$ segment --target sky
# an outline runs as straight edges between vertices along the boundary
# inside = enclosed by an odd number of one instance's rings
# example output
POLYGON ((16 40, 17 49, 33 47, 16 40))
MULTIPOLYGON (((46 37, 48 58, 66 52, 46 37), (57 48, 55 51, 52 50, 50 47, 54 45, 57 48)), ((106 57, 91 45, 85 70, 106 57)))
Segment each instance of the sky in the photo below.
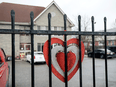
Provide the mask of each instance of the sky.
MULTIPOLYGON (((104 28, 104 20, 103 22, 104 17, 107 17, 107 29, 111 29, 113 27, 113 23, 115 23, 116 15, 116 0, 54 0, 59 6, 67 15, 72 22, 75 23, 75 17, 79 15, 85 16, 85 15, 89 18, 91 18, 91 16, 94 16, 94 21, 96 22, 95 25, 95 31, 103 30, 104 28)), ((0 0, 0 4, 2 2, 7 2, 21 4, 27 5, 40 6, 47 7, 53 0, 0 0)), ((90 23, 91 25, 91 20, 90 23)), ((90 29, 91 31, 91 28, 90 29)))

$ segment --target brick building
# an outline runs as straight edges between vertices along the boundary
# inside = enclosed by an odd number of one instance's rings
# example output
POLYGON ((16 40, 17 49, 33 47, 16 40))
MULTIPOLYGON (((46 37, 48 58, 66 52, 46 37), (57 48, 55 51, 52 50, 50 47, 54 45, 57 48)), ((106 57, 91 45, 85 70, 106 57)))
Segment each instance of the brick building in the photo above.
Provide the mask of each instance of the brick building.
MULTIPOLYGON (((96 49, 99 48, 104 48, 104 44, 105 46, 104 41, 104 36, 95 36, 95 44, 94 45, 96 49)), ((107 46, 116 46, 116 36, 107 36, 107 46)), ((86 48, 88 45, 89 50, 91 48, 92 50, 92 37, 90 35, 89 38, 90 41, 87 42, 86 40, 86 48)), ((111 28, 113 29, 108 29, 107 32, 116 32, 116 28, 111 28)), ((104 31, 100 31, 98 32, 102 32, 104 31)))
MULTIPOLYGON (((34 13, 34 30, 48 30, 48 13, 50 13, 52 14, 51 27, 52 25, 51 29, 57 31, 63 31, 64 29, 63 15, 64 13, 60 7, 59 7, 55 1, 53 1, 45 8, 46 7, 35 6, 25 5, 9 3, 4 3, 4 2, 0 4, 0 29, 11 29, 11 20, 10 11, 13 9, 15 12, 15 29, 28 30, 30 30, 30 12, 33 11, 34 13)), ((29 34, 16 34, 15 37, 15 56, 19 56, 20 54, 24 55, 20 57, 25 57, 26 53, 31 52, 31 39, 29 34)), ((11 35, 9 34, 0 34, 0 47, 4 49, 7 55, 11 55, 11 35)), ((42 48, 46 40, 48 40, 48 36, 46 35, 34 35, 34 51, 42 51, 42 48)), ((67 22, 67 30, 70 31, 71 31, 71 27, 75 26, 74 25, 68 17, 67 22)), ((63 36, 61 35, 52 35, 52 37, 57 37, 61 39, 63 39, 63 36)), ((70 37, 72 36, 68 36, 68 39, 72 38, 70 37)))

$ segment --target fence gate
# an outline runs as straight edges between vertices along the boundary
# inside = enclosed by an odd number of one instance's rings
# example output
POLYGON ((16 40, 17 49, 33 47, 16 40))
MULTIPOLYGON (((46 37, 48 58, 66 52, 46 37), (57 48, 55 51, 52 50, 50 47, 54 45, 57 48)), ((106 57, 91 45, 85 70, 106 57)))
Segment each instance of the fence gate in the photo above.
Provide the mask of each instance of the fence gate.
MULTIPOLYGON (((67 45, 67 40, 66 36, 69 35, 79 35, 79 56, 80 54, 79 58, 80 62, 79 60, 79 67, 80 65, 79 71, 80 87, 84 87, 82 85, 83 80, 82 79, 82 72, 81 55, 81 35, 92 35, 92 49, 94 53, 94 36, 97 35, 102 35, 104 36, 105 44, 105 77, 106 87, 108 87, 108 80, 107 59, 107 49, 106 51, 107 46, 106 42, 107 40, 106 36, 111 36, 112 34, 112 36, 116 35, 116 33, 114 32, 106 32, 106 22, 107 20, 105 16, 104 21, 104 32, 94 32, 94 19, 93 15, 91 18, 92 28, 92 32, 81 32, 81 17, 79 14, 78 19, 78 25, 79 31, 66 31, 66 23, 67 17, 68 16, 64 15, 64 31, 51 31, 51 15, 49 12, 48 17, 48 30, 34 30, 33 27, 34 26, 33 21, 34 15, 32 11, 30 14, 30 19, 31 21, 30 30, 19 30, 15 29, 15 13, 12 9, 11 11, 11 29, 0 29, 0 34, 11 34, 12 36, 12 87, 15 87, 15 34, 31 34, 31 56, 32 60, 30 61, 32 61, 31 70, 31 87, 35 87, 34 84, 34 36, 35 34, 44 35, 48 35, 49 43, 49 87, 52 87, 52 81, 51 64, 51 45, 50 47, 51 43, 51 35, 64 35, 64 39, 65 51, 64 50, 65 54, 65 87, 68 87, 67 74, 67 61, 66 63, 67 59, 67 50, 66 43, 67 45)), ((93 63, 93 87, 96 87, 95 74, 95 57, 93 53, 92 65, 93 63)))

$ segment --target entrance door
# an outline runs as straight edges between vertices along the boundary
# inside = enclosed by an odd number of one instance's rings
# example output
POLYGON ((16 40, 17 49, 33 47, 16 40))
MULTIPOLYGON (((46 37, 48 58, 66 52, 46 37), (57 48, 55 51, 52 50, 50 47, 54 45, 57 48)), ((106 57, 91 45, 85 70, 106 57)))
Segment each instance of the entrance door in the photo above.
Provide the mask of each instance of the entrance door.
POLYGON ((26 58, 27 53, 31 52, 31 44, 23 43, 21 43, 20 48, 20 57, 22 58, 26 58))

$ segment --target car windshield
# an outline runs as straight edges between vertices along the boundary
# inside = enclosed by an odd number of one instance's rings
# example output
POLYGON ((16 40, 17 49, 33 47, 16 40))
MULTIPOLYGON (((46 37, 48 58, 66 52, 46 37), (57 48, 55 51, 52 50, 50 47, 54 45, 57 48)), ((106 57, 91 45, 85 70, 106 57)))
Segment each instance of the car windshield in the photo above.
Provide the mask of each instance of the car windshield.
MULTIPOLYGON (((110 53, 111 51, 107 49, 107 52, 110 53)), ((105 51, 105 49, 101 49, 99 50, 105 51)))

